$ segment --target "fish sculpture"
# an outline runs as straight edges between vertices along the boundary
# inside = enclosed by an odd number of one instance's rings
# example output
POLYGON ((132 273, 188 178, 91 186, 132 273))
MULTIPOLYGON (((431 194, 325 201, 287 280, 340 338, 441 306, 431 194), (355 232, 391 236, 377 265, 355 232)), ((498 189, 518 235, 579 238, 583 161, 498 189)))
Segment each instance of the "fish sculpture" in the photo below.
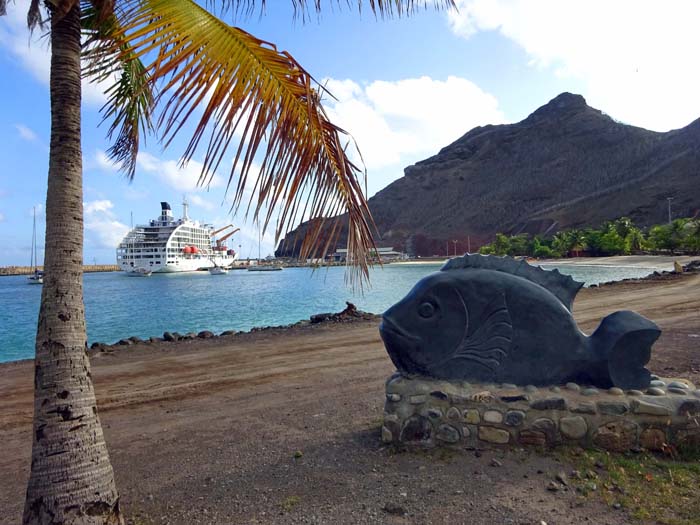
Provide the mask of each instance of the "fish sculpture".
POLYGON ((583 284, 554 270, 548 271, 513 258, 469 254, 448 261, 440 270, 420 280, 404 299, 391 307, 383 314, 380 332, 389 356, 399 371, 406 375, 420 375, 441 379, 488 383, 510 383, 518 385, 555 385, 573 382, 605 388, 644 389, 650 385, 650 373, 645 367, 649 360, 652 346, 662 332, 655 323, 632 311, 619 311, 606 316, 591 336, 586 336, 578 327, 571 313, 574 299, 583 284))

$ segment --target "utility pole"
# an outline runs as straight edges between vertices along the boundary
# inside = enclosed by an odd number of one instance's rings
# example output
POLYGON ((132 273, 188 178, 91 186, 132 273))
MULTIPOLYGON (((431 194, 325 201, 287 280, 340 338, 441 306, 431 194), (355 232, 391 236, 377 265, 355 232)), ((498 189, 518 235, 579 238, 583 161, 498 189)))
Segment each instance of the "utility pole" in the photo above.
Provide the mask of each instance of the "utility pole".
POLYGON ((446 241, 446 256, 449 257, 449 241, 446 241))
POLYGON ((671 202, 673 199, 673 197, 667 197, 668 205, 668 223, 671 224, 672 222, 671 203, 671 202))
POLYGON ((454 252, 455 258, 457 255, 457 246, 458 240, 453 240, 454 248, 454 252))
POLYGON ((471 249, 470 236, 467 237, 468 247, 467 252, 470 253, 471 253, 471 249))

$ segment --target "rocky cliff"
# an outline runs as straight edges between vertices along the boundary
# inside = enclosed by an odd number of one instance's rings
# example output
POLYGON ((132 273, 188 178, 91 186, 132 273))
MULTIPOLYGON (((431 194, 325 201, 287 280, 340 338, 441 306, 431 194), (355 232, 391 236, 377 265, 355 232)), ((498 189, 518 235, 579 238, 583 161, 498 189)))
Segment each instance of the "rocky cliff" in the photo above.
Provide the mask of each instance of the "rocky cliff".
MULTIPOLYGON (((466 252, 468 240, 473 250, 499 232, 551 233, 560 229, 598 225, 604 221, 626 215, 642 226, 662 222, 667 218, 667 197, 672 196, 675 216, 685 216, 695 213, 700 206, 700 118, 682 129, 659 133, 617 122, 604 113, 588 106, 581 95, 562 93, 519 123, 476 127, 435 155, 406 168, 403 176, 376 194, 368 202, 378 228, 378 244, 398 247, 416 255, 445 254, 447 240, 451 249, 466 252)), ((294 255, 296 240, 302 237, 307 225, 302 225, 279 244, 278 255, 294 255)))

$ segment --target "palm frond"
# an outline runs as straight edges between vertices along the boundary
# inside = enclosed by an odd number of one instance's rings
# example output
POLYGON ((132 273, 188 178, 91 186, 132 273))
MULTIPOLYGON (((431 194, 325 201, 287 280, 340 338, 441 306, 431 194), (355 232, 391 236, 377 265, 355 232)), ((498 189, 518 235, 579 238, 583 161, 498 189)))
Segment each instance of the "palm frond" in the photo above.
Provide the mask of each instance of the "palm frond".
POLYGON ((41 8, 39 0, 31 0, 30 6, 27 15, 27 22, 28 28, 32 31, 37 27, 43 27, 44 23, 41 14, 41 8))
POLYGON ((154 130, 151 117, 154 104, 153 85, 149 80, 149 74, 141 61, 135 57, 131 48, 122 38, 119 23, 114 11, 114 3, 110 0, 94 0, 83 6, 82 26, 89 39, 85 46, 84 56, 86 63, 83 74, 93 82, 102 82, 110 79, 113 83, 105 92, 109 99, 101 109, 103 122, 111 122, 107 134, 110 139, 117 135, 107 152, 109 156, 131 180, 135 174, 137 156, 143 135, 154 130))
MULTIPOLYGON (((355 271, 350 277, 368 277, 369 254, 374 245, 370 226, 372 222, 360 182, 362 171, 349 160, 340 140, 345 132, 329 120, 321 104, 319 94, 322 89, 292 56, 238 28, 227 25, 190 0, 131 0, 122 20, 124 39, 133 47, 134 57, 149 61, 146 67, 151 83, 160 85, 156 103, 161 111, 157 122, 166 147, 190 120, 195 120, 194 131, 182 159, 186 163, 199 151, 203 151, 203 170, 199 183, 207 185, 233 145, 234 151, 229 181, 233 190, 233 210, 238 209, 246 195, 246 183, 256 159, 260 166, 255 191, 247 200, 255 221, 260 220, 266 229, 275 209, 280 212, 276 232, 277 238, 293 226, 298 210, 305 209, 304 219, 317 219, 347 212, 349 221, 348 250, 355 271), (265 207, 268 211, 264 217, 259 216, 265 207)), ((337 239, 337 229, 321 244, 319 235, 323 224, 322 219, 301 245, 301 258, 324 253, 337 239)))
MULTIPOLYGON (((398 17, 410 15, 419 10, 432 7, 436 9, 457 9, 454 0, 325 0, 291 0, 295 15, 306 19, 311 12, 320 13, 324 8, 324 3, 330 6, 336 5, 341 8, 345 5, 351 9, 354 3, 358 11, 362 12, 365 5, 369 4, 370 10, 378 16, 384 18, 398 17)), ((232 11, 238 14, 249 15, 253 14, 258 6, 261 14, 266 10, 267 0, 207 0, 205 4, 208 7, 218 7, 222 12, 232 11)))
POLYGON ((7 14, 7 0, 0 0, 0 16, 3 16, 7 14))

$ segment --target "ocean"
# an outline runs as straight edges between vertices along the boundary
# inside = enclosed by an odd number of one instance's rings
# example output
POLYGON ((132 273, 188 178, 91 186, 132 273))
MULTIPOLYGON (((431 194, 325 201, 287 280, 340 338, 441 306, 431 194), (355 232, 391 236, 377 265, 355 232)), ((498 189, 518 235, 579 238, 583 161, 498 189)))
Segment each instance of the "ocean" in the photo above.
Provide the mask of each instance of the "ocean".
MULTIPOLYGON (((181 274, 156 274, 147 278, 128 277, 121 272, 87 273, 84 277, 84 287, 88 343, 99 342, 112 343, 131 336, 145 338, 162 335, 164 331, 184 333, 208 330, 217 333, 226 330, 246 331, 254 327, 286 325, 305 319, 316 313, 341 311, 348 300, 364 311, 380 313, 404 296, 420 278, 440 268, 441 263, 389 265, 371 270, 371 287, 362 294, 355 293, 346 285, 343 267, 334 267, 313 271, 308 268, 289 268, 276 272, 231 271, 228 275, 213 276, 205 272, 181 274)), ((28 286, 25 276, 0 277, 0 307, 3 313, 0 319, 0 362, 32 358, 34 354, 34 340, 42 286, 28 286)), ((547 270, 556 267, 588 285, 609 281, 642 277, 652 273, 656 268, 585 266, 563 265, 543 265, 547 270)))

